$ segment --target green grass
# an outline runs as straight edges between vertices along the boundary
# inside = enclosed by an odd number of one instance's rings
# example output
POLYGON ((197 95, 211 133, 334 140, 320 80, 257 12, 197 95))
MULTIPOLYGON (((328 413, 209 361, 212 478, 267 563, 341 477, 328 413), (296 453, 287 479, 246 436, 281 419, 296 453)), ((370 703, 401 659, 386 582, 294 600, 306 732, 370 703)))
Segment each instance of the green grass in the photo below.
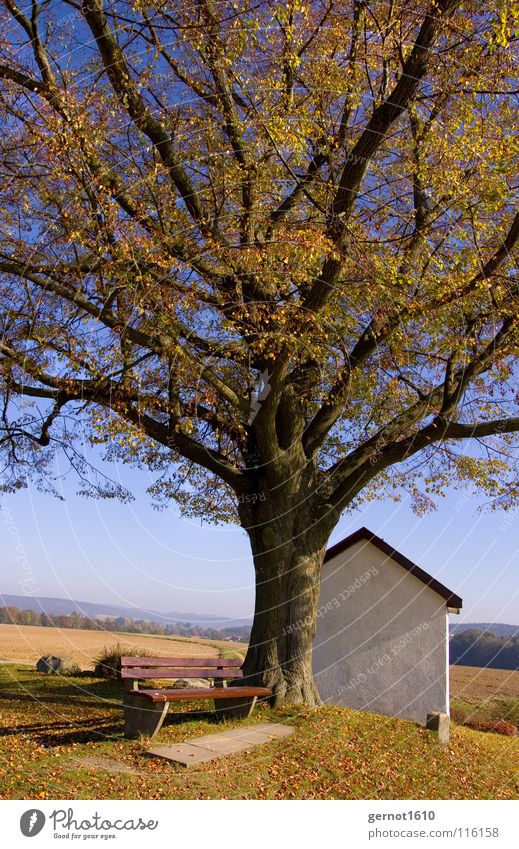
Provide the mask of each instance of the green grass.
MULTIPOLYGON (((249 720, 224 723, 224 727, 278 721, 295 726, 296 732, 290 737, 263 745, 253 750, 188 769, 146 755, 146 740, 126 741, 122 735, 121 693, 117 682, 101 681, 87 675, 63 678, 43 676, 26 667, 0 666, 0 797, 4 799, 100 799, 184 799, 235 798, 239 799, 282 798, 367 799, 519 798, 519 740, 453 726, 450 748, 439 747, 434 734, 409 722, 333 707, 311 710, 259 708, 249 720)), ((221 729, 210 714, 184 715, 172 711, 156 741, 167 745, 221 729)), ((200 702, 190 706, 200 710, 200 702)))

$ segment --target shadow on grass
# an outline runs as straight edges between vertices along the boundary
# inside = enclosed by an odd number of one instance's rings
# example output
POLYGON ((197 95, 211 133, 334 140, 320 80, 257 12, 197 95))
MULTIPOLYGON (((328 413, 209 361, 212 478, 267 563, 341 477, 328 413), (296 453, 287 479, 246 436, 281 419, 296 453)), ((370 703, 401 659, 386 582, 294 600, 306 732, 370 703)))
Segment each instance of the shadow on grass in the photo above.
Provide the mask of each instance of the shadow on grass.
MULTIPOLYGON (((73 718, 69 720, 62 718, 30 723, 18 723, 14 726, 0 728, 0 739, 22 735, 27 737, 35 744, 47 749, 75 744, 81 744, 111 740, 124 741, 124 724, 122 706, 119 717, 114 718, 113 711, 106 718, 99 716, 88 719, 73 718)), ((170 713, 165 719, 164 726, 176 727, 201 722, 216 726, 220 723, 213 711, 189 711, 170 713)), ((50 698, 44 699, 48 703, 67 701, 67 700, 50 698)), ((31 697, 27 696, 17 699, 31 702, 31 697)), ((93 703, 83 702, 90 707, 93 703)), ((82 704, 77 699, 74 704, 82 704)))
MULTIPOLYGON (((17 735, 24 736, 36 745, 49 749, 87 743, 114 740, 120 742, 124 739, 123 690, 120 682, 103 679, 92 680, 91 674, 71 676, 40 676, 33 673, 29 676, 21 675, 17 681, 8 681, 4 689, 0 688, 0 704, 11 711, 19 705, 21 722, 0 728, 0 738, 8 739, 17 735), (41 709, 41 721, 38 721, 38 704, 41 709)), ((164 725, 172 729, 197 724, 217 727, 222 724, 209 703, 184 703, 180 706, 170 706, 164 725)))
POLYGON ((73 706, 84 706, 97 709, 105 704, 109 710, 119 706, 119 701, 112 698, 105 697, 101 697, 85 698, 78 698, 73 694, 69 696, 50 694, 43 695, 39 693, 30 694, 0 693, 0 702, 6 701, 11 702, 27 703, 34 702, 42 704, 51 704, 73 706))
MULTIPOLYGON (((6 729, 0 730, 0 736, 7 736, 19 733, 28 734, 35 743, 46 748, 51 748, 79 743, 99 742, 101 740, 124 740, 124 734, 123 717, 121 712, 120 721, 114 722, 112 716, 105 720, 98 718, 77 722, 57 722, 41 723, 30 725, 19 725, 13 729, 6 729)), ((216 725, 220 723, 213 713, 202 711, 193 711, 170 715, 165 719, 164 726, 177 726, 197 722, 203 722, 216 725)))
POLYGON ((92 674, 86 675, 41 677, 33 675, 28 678, 22 675, 16 682, 9 681, 4 689, 0 689, 0 704, 10 711, 20 709, 20 722, 0 728, 0 738, 8 738, 18 735, 27 737, 35 744, 46 748, 111 739, 121 739, 123 735, 122 688, 117 683, 102 680, 92 681, 92 674), (91 682, 84 682, 88 676, 91 682))
POLYGON ((83 682, 79 676, 71 676, 33 677, 26 679, 20 678, 14 681, 2 682, 0 686, 0 699, 4 698, 14 700, 18 699, 37 698, 42 700, 51 699, 58 701, 74 700, 74 703, 81 703, 81 697, 86 696, 99 697, 122 703, 123 695, 123 689, 121 683, 103 680, 92 681, 91 674, 89 684, 83 682))
POLYGON ((182 712, 178 711, 171 712, 171 708, 164 721, 163 727, 170 725, 178 726, 179 725, 191 722, 206 722, 210 724, 218 725, 222 723, 217 717, 214 711, 205 710, 191 711, 186 711, 182 712))
POLYGON ((69 722, 63 721, 57 721, 27 724, 18 724, 13 727, 0 729, 0 737, 13 737, 19 735, 26 735, 37 745, 49 748, 77 743, 98 742, 100 738, 104 739, 121 739, 123 735, 123 726, 122 721, 114 722, 113 717, 104 719, 98 717, 90 720, 74 721, 69 722))
POLYGON ((99 720, 93 727, 93 723, 84 723, 81 728, 77 728, 69 731, 63 731, 57 734, 46 734, 34 735, 33 738, 40 746, 49 749, 59 746, 63 746, 75 744, 82 744, 94 742, 104 742, 110 740, 120 742, 123 738, 123 730, 122 723, 99 723, 99 720))

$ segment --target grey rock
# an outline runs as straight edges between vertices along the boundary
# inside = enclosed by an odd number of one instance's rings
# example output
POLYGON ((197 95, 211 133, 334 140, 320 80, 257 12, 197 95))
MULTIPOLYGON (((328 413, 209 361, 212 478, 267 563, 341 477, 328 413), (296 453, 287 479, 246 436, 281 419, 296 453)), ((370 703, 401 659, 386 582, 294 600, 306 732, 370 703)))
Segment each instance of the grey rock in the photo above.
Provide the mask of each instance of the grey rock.
POLYGON ((191 678, 189 679, 176 679, 172 682, 171 687, 172 689, 203 688, 203 689, 211 687, 209 680, 200 678, 191 678))
POLYGON ((51 655, 44 655, 36 662, 36 670, 45 674, 56 674, 65 675, 78 673, 80 669, 76 662, 71 657, 63 657, 51 655))

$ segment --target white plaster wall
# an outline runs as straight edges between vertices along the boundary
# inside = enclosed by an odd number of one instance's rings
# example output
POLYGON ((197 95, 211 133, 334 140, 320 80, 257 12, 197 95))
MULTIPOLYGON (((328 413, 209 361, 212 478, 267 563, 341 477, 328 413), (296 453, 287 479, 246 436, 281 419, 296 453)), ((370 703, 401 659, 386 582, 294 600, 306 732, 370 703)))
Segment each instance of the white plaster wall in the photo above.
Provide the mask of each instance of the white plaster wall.
POLYGON ((361 541, 325 564, 322 575, 317 630, 314 642, 313 660, 315 681, 324 702, 411 719, 424 725, 427 713, 439 711, 448 713, 448 667, 447 610, 445 600, 369 542, 361 541))

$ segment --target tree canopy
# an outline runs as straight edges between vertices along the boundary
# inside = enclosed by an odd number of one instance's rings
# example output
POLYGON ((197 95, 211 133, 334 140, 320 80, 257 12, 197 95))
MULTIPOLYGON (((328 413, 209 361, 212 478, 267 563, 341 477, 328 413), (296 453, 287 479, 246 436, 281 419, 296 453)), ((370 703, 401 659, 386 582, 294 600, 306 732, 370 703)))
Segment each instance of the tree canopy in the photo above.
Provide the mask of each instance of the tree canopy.
POLYGON ((469 628, 469 629, 456 633, 451 637, 449 646, 451 663, 460 665, 502 669, 519 670, 519 636, 498 636, 489 630, 484 632, 469 628))
POLYGON ((284 477, 293 463, 315 462, 325 501, 342 510, 375 477, 402 482, 392 467, 405 461, 405 481, 420 508, 445 480, 475 480, 503 501, 516 492, 508 467, 513 454, 510 433, 517 430, 512 361, 517 352, 517 279, 512 265, 519 224, 512 206, 516 180, 514 142, 513 14, 506 3, 408 2, 209 2, 33 2, 27 8, 2 0, 0 139, 2 217, 0 225, 2 436, 5 488, 23 486, 31 474, 50 486, 53 448, 61 448, 84 481, 83 491, 122 492, 91 474, 80 441, 107 444, 107 457, 143 464, 157 472, 153 495, 177 499, 185 511, 228 520, 242 501, 258 496, 254 469, 281 464, 284 477), (409 459, 419 451, 428 465, 417 486, 409 459), (473 436, 471 451, 459 446, 473 436))
POLYGON ((165 4, 156 0, 33 0, 22 8, 13 0, 0 0, 0 198, 0 346, 2 487, 11 492, 33 480, 48 490, 65 459, 80 476, 82 493, 128 496, 120 484, 96 473, 88 446, 102 445, 106 459, 142 465, 154 474, 150 492, 161 503, 175 498, 185 514, 241 523, 249 534, 257 577, 255 618, 244 668, 248 680, 270 686, 279 701, 316 703, 310 663, 321 568, 328 537, 345 509, 386 489, 411 492, 417 511, 426 510, 447 484, 481 487, 494 502, 509 506, 517 496, 514 437, 519 427, 514 368, 518 350, 518 289, 514 254, 519 234, 516 194, 517 89, 514 74, 517 14, 505 0, 484 4, 447 0, 368 2, 364 0, 187 0, 165 4))

